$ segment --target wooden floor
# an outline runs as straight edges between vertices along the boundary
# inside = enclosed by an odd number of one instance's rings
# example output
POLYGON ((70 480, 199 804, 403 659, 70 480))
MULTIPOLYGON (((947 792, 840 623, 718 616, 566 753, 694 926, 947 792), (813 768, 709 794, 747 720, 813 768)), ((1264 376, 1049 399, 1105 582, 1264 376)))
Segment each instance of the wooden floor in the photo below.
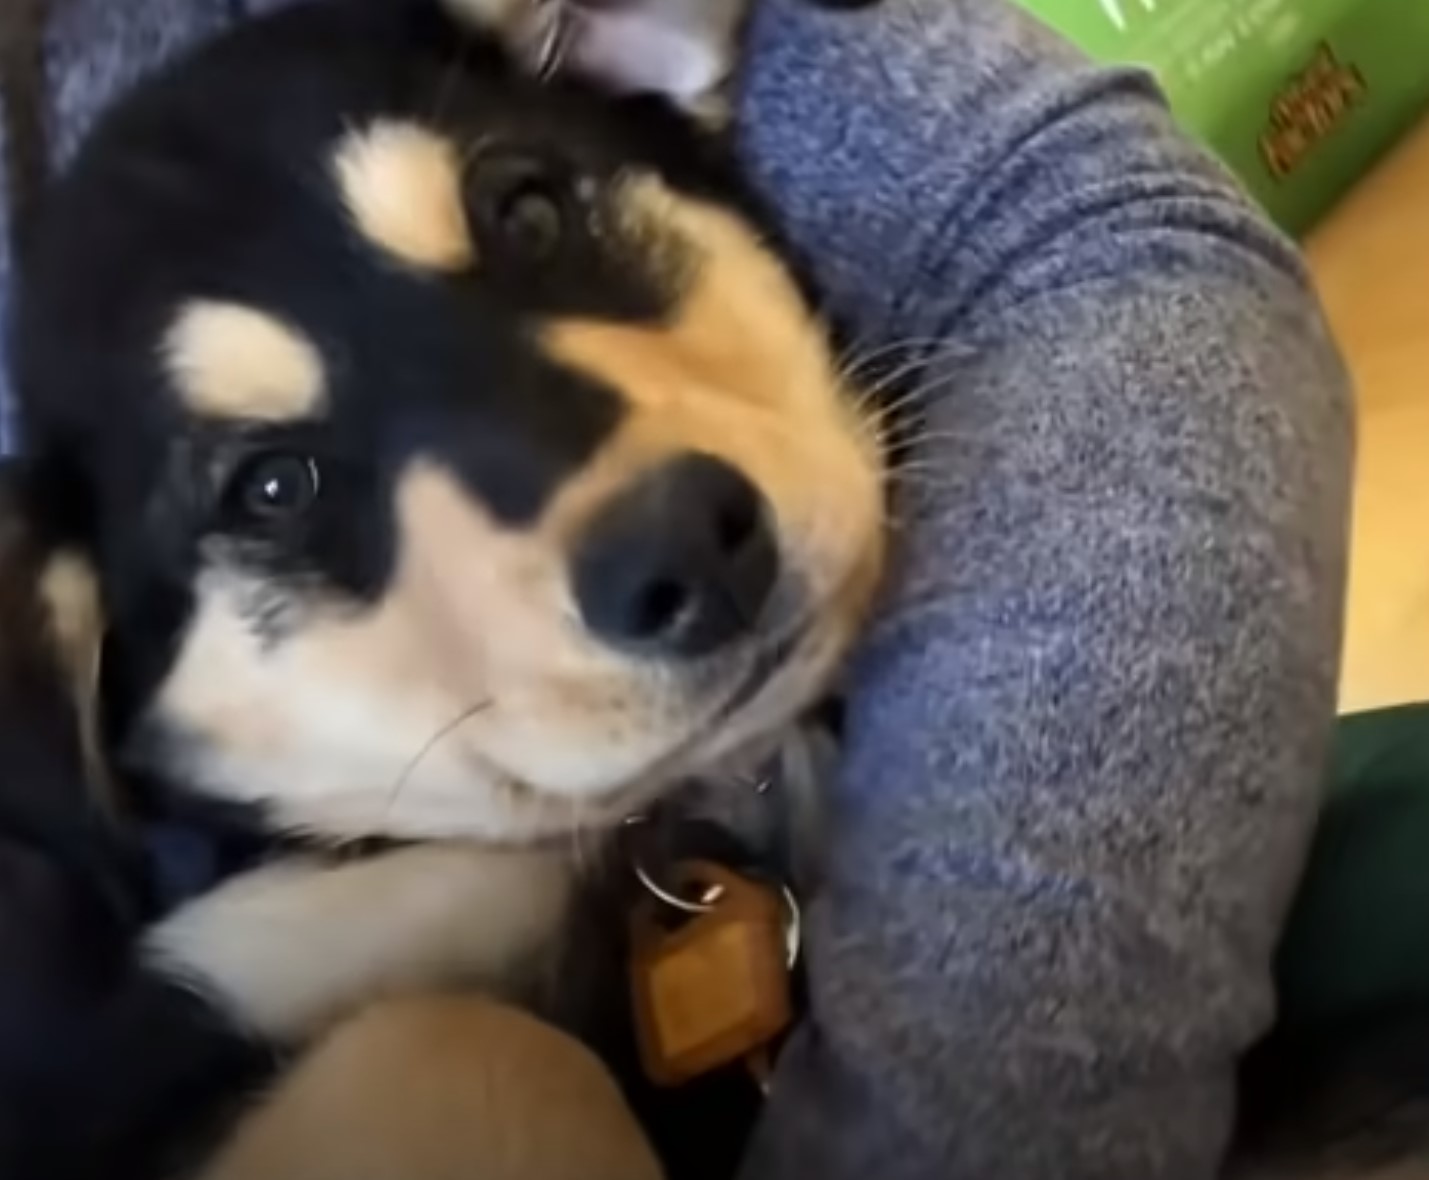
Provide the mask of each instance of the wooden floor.
POLYGON ((1359 454, 1345 660, 1341 691, 1341 707, 1348 712, 1411 700, 1429 700, 1429 125, 1427 121, 1312 237, 1308 250, 1332 321, 1346 351, 1360 391, 1359 454))

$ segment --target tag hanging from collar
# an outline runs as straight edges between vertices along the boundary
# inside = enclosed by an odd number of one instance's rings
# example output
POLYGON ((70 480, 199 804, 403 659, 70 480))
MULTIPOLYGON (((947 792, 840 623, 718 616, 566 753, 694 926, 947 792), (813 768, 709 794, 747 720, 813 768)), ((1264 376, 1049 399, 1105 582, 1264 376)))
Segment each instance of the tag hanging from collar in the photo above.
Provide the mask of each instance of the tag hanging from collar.
POLYGON ((789 894, 712 862, 690 861, 677 865, 677 880, 641 897, 631 915, 631 989, 638 1043, 645 1072, 656 1085, 676 1087, 743 1060, 762 1087, 767 1084, 771 1049, 793 1020, 791 971, 797 950, 797 911, 789 894))

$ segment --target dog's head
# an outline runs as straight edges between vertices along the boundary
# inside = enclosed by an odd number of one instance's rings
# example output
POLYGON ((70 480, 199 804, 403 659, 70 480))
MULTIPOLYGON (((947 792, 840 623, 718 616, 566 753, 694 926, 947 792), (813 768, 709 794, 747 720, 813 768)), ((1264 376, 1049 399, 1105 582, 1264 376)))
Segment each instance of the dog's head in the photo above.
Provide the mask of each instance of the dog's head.
POLYGON ((28 447, 95 553, 110 627, 104 681, 118 740, 143 769, 222 799, 259 805, 274 824, 338 838, 373 833, 524 839, 615 816, 676 776, 702 769, 784 724, 822 689, 857 628, 881 566, 881 466, 872 434, 845 395, 824 331, 694 125, 651 103, 618 99, 577 79, 537 80, 487 35, 459 38, 421 4, 314 4, 247 27, 142 88, 108 116, 56 191, 23 272, 15 344, 28 447))

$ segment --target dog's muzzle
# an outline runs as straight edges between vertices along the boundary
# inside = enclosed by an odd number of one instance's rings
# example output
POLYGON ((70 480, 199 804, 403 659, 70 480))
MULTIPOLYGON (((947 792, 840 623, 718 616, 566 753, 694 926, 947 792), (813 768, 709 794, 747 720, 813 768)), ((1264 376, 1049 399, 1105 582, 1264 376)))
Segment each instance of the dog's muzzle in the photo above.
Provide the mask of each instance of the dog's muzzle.
POLYGON ((711 654, 754 632, 777 583, 781 562, 771 511, 762 493, 734 467, 712 456, 691 452, 670 460, 644 476, 605 506, 587 528, 575 554, 574 583, 578 606, 589 630, 618 649, 656 658, 691 659, 711 654))

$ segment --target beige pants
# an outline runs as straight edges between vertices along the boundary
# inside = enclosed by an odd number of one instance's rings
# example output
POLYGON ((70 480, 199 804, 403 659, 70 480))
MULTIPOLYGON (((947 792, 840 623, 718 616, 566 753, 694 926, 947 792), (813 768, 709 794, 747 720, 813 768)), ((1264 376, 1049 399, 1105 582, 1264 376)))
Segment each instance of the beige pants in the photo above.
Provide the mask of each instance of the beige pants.
POLYGON ((382 1002, 337 1029, 296 1066, 245 1122, 201 1180, 659 1180, 661 1170, 612 1079, 592 1054, 571 1039, 525 1014, 475 996, 447 996, 382 1002))

